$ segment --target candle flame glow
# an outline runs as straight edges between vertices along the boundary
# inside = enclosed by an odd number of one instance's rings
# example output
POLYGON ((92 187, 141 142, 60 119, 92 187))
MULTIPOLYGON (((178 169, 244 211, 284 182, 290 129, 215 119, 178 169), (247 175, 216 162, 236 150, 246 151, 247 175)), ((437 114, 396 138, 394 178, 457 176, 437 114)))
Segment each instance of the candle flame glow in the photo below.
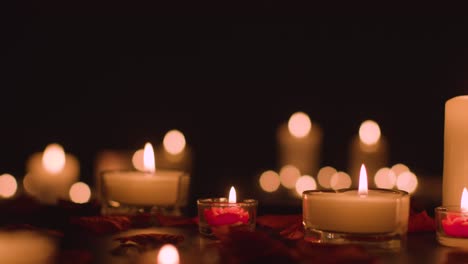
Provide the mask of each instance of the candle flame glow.
POLYGON ((464 188, 462 193, 461 200, 461 206, 460 206, 462 211, 468 211, 468 192, 466 188, 464 188))
POLYGON ((13 196, 16 193, 17 189, 17 182, 15 178, 11 175, 9 174, 4 174, 0 176, 0 196, 5 198, 9 198, 13 196))
POLYGON ((288 127, 289 131, 294 137, 301 138, 305 137, 310 132, 311 128, 311 121, 308 115, 303 112, 295 112, 290 118, 288 122, 288 127))
POLYGON ((145 144, 144 149, 144 157, 143 162, 145 170, 153 173, 155 172, 155 159, 153 147, 149 142, 145 144))
POLYGON ((277 190, 279 188, 280 184, 280 180, 279 176, 275 171, 269 170, 262 173, 259 180, 260 186, 265 192, 273 192, 277 190))
POLYGON ((170 244, 167 244, 162 246, 158 254, 157 259, 157 263, 160 264, 179 264, 179 255, 178 251, 176 247, 170 244))
POLYGON ((232 186, 230 190, 229 195, 228 202, 231 203, 236 203, 236 192, 234 187, 232 186))
POLYGON ((51 173, 56 174, 62 171, 65 166, 65 163, 66 159, 64 150, 62 146, 56 143, 52 143, 54 144, 50 144, 46 147, 42 157, 42 163, 44 167, 47 171, 51 173))
POLYGON ((69 195, 71 200, 75 203, 82 204, 88 202, 91 196, 91 191, 89 187, 86 183, 82 182, 75 182, 71 187, 69 191, 69 195))
POLYGON ((178 130, 169 130, 164 137, 163 142, 164 149, 169 153, 175 155, 181 153, 184 149, 186 145, 186 141, 184 136, 183 133, 178 130))
POLYGON ((362 164, 360 169, 359 184, 358 191, 359 195, 364 196, 366 196, 368 193, 368 185, 366 168, 365 168, 364 164, 362 164))
POLYGON ((362 142, 367 145, 371 145, 376 144, 379 140, 381 136, 381 133, 379 125, 374 121, 370 120, 365 120, 361 125, 359 129, 359 137, 362 142))

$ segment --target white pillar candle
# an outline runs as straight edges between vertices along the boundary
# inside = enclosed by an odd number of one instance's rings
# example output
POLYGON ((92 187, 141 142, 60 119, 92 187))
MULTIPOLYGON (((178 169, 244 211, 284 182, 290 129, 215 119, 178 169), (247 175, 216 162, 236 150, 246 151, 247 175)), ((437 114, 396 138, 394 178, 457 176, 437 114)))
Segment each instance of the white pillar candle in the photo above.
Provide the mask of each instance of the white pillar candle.
POLYGON ((442 206, 460 206, 460 198, 463 188, 468 186, 468 95, 463 95, 452 98, 446 102, 445 107, 444 149, 443 185, 442 192, 442 206))
POLYGON ((133 152, 125 150, 115 150, 107 149, 98 152, 96 156, 95 163, 95 175, 94 182, 96 191, 97 190, 96 194, 98 199, 100 199, 101 178, 100 174, 105 171, 118 170, 130 170, 133 168, 132 163, 132 158, 133 152))
POLYGON ((373 178, 379 169, 388 165, 388 150, 386 138, 381 133, 379 125, 375 121, 367 120, 361 124, 358 135, 357 135, 352 139, 350 147, 349 164, 349 169, 348 173, 353 176, 352 182, 353 186, 357 186, 358 177, 361 164, 366 164, 368 174, 373 178))
POLYGON ((77 181, 79 177, 79 163, 76 157, 71 154, 65 153, 64 149, 58 144, 49 144, 43 152, 33 154, 27 162, 26 169, 27 173, 26 177, 28 178, 30 194, 36 197, 39 201, 50 204, 56 203, 58 199, 68 199, 68 193, 71 185, 77 181))
POLYGON ((407 230, 407 225, 409 214, 409 196, 401 192, 388 190, 367 190, 367 181, 362 180, 368 176, 362 168, 360 176, 359 190, 350 190, 339 192, 306 192, 303 196, 303 217, 305 228, 324 230, 331 232, 356 233, 362 234, 399 232, 404 234, 407 230))
POLYGON ((287 124, 283 124, 278 128, 277 135, 279 154, 279 162, 280 168, 290 164, 298 169, 302 175, 303 174, 315 175, 317 174, 320 161, 322 134, 322 130, 316 123, 312 124, 308 115, 302 112, 297 112, 291 116, 287 124))

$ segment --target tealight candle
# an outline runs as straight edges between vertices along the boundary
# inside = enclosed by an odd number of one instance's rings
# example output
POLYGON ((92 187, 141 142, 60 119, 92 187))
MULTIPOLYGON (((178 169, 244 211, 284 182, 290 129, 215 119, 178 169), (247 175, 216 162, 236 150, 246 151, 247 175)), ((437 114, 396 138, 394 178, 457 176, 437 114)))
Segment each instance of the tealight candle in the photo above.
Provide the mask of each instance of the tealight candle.
POLYGON ((320 160, 322 137, 322 131, 319 125, 315 123, 313 125, 308 115, 302 112, 295 112, 290 118, 287 124, 283 124, 278 128, 277 135, 279 154, 279 162, 280 168, 290 164, 298 169, 301 174, 316 175, 319 166, 320 160))
POLYGON ((464 188, 462 194, 459 207, 455 206, 442 207, 442 206, 435 209, 437 229, 437 239, 440 244, 448 246, 457 247, 461 247, 468 248, 468 192, 466 188, 464 188))
POLYGON ((388 165, 388 150, 386 138, 381 133, 379 125, 374 120, 366 120, 360 126, 358 134, 352 139, 350 147, 349 164, 349 174, 354 176, 352 182, 357 184, 357 177, 362 163, 366 164, 368 174, 372 177, 376 174, 379 169, 388 165))
POLYGON ((199 228, 200 233, 207 236, 214 236, 213 230, 228 226, 244 227, 250 230, 255 230, 256 219, 257 201, 252 199, 247 199, 242 202, 237 202, 236 193, 234 187, 231 187, 228 199, 224 198, 214 198, 198 199, 197 202, 198 206, 199 228))
POLYGON ((406 235, 408 223, 409 211, 409 196, 406 192, 380 189, 373 189, 369 190, 367 184, 367 176, 364 164, 361 167, 358 190, 352 189, 346 189, 335 192, 329 191, 305 191, 303 194, 303 221, 306 233, 306 239, 313 242, 320 243, 367 243, 381 247, 387 247, 391 248, 400 246, 401 239, 406 235))
POLYGON ((63 147, 55 143, 47 146, 43 153, 36 153, 31 156, 27 163, 27 174, 26 176, 29 183, 28 189, 31 195, 37 198, 40 202, 51 204, 56 203, 58 199, 68 200, 69 196, 68 195, 71 185, 77 181, 79 176, 79 163, 75 156, 64 152, 63 147))
POLYGON ((180 206, 179 205, 186 202, 181 200, 186 198, 186 194, 182 194, 181 189, 188 186, 190 179, 188 175, 181 171, 171 170, 156 170, 153 147, 150 143, 146 143, 144 151, 144 164, 146 171, 109 171, 103 172, 101 181, 102 185, 101 189, 104 202, 103 213, 108 214, 115 211, 128 210, 126 213, 138 212, 163 208, 180 206))

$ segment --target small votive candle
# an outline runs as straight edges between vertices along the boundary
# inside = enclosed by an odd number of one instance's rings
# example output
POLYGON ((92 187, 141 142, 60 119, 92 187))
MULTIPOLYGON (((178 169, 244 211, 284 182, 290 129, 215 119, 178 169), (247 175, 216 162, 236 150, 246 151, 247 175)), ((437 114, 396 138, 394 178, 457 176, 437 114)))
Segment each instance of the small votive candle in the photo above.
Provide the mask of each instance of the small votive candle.
POLYGON ((443 245, 453 247, 457 247, 468 248, 468 193, 465 187, 462 192, 461 205, 459 206, 455 206, 437 207, 435 210, 435 216, 437 228, 436 230, 437 238, 438 242, 443 245))
POLYGON ((311 242, 318 243, 343 244, 355 243, 382 248, 400 248, 402 239, 406 236, 408 226, 409 210, 409 194, 403 191, 380 189, 367 190, 367 177, 364 165, 361 168, 359 189, 346 189, 335 191, 315 191, 311 190, 303 192, 303 222, 305 230, 305 239, 311 242))
POLYGON ((220 198, 205 198, 197 200, 199 224, 199 232, 204 235, 211 237, 216 237, 216 231, 223 230, 227 227, 233 227, 244 228, 251 231, 255 230, 257 207, 258 203, 257 200, 251 199, 246 199, 241 202, 237 202, 236 193, 234 187, 231 187, 228 199, 224 197, 220 198))

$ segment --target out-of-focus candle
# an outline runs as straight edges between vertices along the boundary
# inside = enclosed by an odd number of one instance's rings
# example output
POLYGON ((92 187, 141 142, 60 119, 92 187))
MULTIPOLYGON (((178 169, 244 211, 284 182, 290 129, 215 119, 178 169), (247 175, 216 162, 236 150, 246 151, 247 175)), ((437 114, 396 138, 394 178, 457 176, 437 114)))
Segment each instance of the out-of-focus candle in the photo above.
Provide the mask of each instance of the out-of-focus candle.
POLYGON ((157 206, 175 206, 183 201, 180 200, 187 198, 180 195, 186 195, 181 190, 182 186, 188 186, 190 178, 184 172, 176 170, 166 170, 156 169, 153 146, 149 143, 146 143, 144 153, 144 164, 146 171, 108 171, 102 174, 102 196, 106 204, 113 205, 113 204, 124 205, 133 207, 138 206, 148 207, 157 206))
POLYGON ((312 123, 308 115, 303 112, 295 112, 290 118, 287 124, 282 124, 278 129, 277 134, 277 138, 279 150, 279 163, 280 167, 291 165, 299 169, 301 174, 317 175, 320 160, 322 137, 322 131, 319 125, 315 123, 312 123))
POLYGON ((162 146, 156 149, 156 158, 158 161, 158 165, 160 168, 181 170, 190 173, 192 165, 192 152, 191 148, 187 143, 184 134, 178 130, 174 129, 167 132, 164 137, 162 146))
POLYGON ((159 251, 157 258, 157 263, 160 264, 179 264, 179 255, 178 251, 176 247, 170 244, 164 244, 159 251))
POLYGON ((58 252, 58 248, 56 242, 44 235, 39 233, 27 231, 0 231, 0 255, 1 263, 35 264, 48 264, 53 263, 53 260, 58 252))
POLYGON ((96 193, 97 198, 100 199, 100 193, 99 191, 101 187, 101 179, 100 175, 103 171, 118 170, 133 170, 132 162, 132 158, 133 152, 126 150, 106 149, 98 152, 95 159, 95 165, 94 163, 95 169, 94 174, 95 176, 94 181, 96 193))
POLYGON ((445 107, 444 149, 443 185, 442 192, 442 206, 460 206, 459 192, 463 187, 468 186, 468 129, 468 95, 463 95, 452 98, 446 102, 445 107))
POLYGON ((79 163, 76 157, 70 154, 66 153, 61 145, 55 143, 47 146, 43 153, 36 153, 31 156, 27 163, 26 167, 29 184, 30 194, 36 197, 39 201, 51 204, 57 202, 57 199, 68 199, 68 193, 72 184, 78 180, 79 174, 79 163))
POLYGON ((375 121, 369 120, 365 120, 361 125, 359 129, 359 133, 352 139, 350 147, 349 166, 349 174, 353 176, 352 182, 355 187, 358 181, 357 177, 359 174, 361 164, 366 164, 368 174, 373 176, 381 168, 387 166, 388 160, 388 149, 386 140, 381 133, 379 125, 375 121))

